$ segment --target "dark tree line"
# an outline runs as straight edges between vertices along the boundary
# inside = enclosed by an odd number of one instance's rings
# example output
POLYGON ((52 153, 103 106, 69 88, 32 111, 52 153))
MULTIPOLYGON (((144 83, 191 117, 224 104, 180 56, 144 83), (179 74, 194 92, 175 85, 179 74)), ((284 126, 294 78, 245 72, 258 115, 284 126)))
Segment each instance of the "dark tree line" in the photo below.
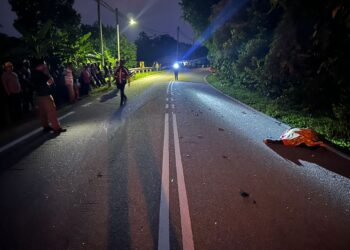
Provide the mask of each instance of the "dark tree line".
MULTIPOLYGON (((17 17, 14 22, 14 26, 22 35, 19 39, 7 37, 6 35, 0 33, 0 41, 1 49, 4 48, 0 56, 1 61, 10 60, 16 64, 20 63, 22 59, 40 58, 44 58, 51 64, 58 64, 72 62, 76 65, 81 65, 89 60, 96 61, 101 58, 98 28, 97 24, 91 25, 85 25, 81 24, 80 16, 73 7, 74 0, 53 0, 49 1, 45 0, 8 0, 17 17)), ((114 64, 117 52, 116 45, 116 32, 115 28, 108 26, 103 26, 104 42, 104 57, 110 62, 114 64)), ((127 40, 125 36, 121 36, 121 56, 128 61, 127 66, 133 67, 136 66, 136 46, 127 40)))
MULTIPOLYGON (((144 32, 141 32, 138 37, 135 43, 137 47, 137 57, 139 61, 145 61, 145 65, 151 65, 156 61, 164 65, 170 65, 176 60, 177 42, 174 38, 168 35, 150 36, 144 32)), ((207 55, 208 51, 205 47, 201 47, 194 52, 189 59, 194 59, 208 56, 207 55)), ((183 43, 179 42, 179 48, 178 59, 181 60, 182 56, 191 48, 190 44, 183 43)))
MULTIPOLYGON (((281 104, 312 115, 327 114, 340 123, 346 131, 350 131, 350 72, 349 68, 350 52, 350 2, 345 0, 320 1, 316 0, 303 1, 299 0, 247 0, 245 5, 238 10, 205 44, 209 50, 209 56, 212 66, 217 69, 221 76, 233 84, 239 84, 268 96, 281 104)), ((228 2, 243 2, 239 0, 182 0, 180 4, 183 10, 184 16, 192 25, 199 35, 208 25, 225 7, 228 2)))

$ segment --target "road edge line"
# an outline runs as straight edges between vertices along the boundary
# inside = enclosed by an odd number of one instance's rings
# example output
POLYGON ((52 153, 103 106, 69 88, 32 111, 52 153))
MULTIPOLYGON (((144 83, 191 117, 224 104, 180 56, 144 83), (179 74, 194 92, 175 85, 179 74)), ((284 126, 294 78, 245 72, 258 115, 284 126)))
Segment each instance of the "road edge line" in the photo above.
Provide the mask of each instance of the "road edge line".
MULTIPOLYGON (((19 138, 14 140, 14 141, 8 143, 0 148, 0 153, 1 153, 9 149, 19 143, 25 140, 38 133, 42 130, 42 128, 38 128, 24 135, 19 138)), ((75 113, 76 112, 72 111, 58 118, 59 121, 75 113)))

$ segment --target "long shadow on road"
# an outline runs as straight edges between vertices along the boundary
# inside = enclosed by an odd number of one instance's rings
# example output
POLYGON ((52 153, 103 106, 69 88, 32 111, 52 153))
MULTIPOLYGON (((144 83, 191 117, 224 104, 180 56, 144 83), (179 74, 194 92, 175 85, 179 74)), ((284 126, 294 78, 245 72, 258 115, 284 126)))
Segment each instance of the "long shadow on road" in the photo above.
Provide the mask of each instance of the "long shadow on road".
MULTIPOLYGON (((153 124, 144 120, 144 117, 140 117, 137 113, 133 113, 133 119, 128 119, 128 114, 124 113, 122 107, 112 116, 110 126, 119 127, 109 139, 109 153, 111 157, 109 164, 109 175, 112 179, 109 185, 109 198, 108 249, 153 249, 157 248, 158 240, 159 212, 161 181, 161 157, 155 145, 157 143, 152 135, 153 124)), ((174 249, 180 249, 181 246, 178 239, 171 238, 174 249)), ((170 234, 175 235, 174 225, 170 225, 170 234)))
POLYGON ((117 96, 118 94, 118 90, 117 88, 111 91, 106 94, 102 95, 100 98, 100 102, 102 103, 107 101, 117 96))
POLYGON ((271 149, 284 158, 289 160, 299 166, 303 166, 302 161, 316 164, 319 166, 329 170, 345 177, 350 178, 350 162, 346 159, 324 148, 320 147, 316 148, 298 147, 290 147, 279 144, 267 144, 271 149))
POLYGON ((0 171, 5 170, 22 170, 20 169, 13 168, 19 161, 36 150, 38 148, 46 142, 50 140, 55 139, 58 135, 59 134, 38 132, 38 133, 32 136, 14 147, 7 150, 1 153, 0 154, 0 171))

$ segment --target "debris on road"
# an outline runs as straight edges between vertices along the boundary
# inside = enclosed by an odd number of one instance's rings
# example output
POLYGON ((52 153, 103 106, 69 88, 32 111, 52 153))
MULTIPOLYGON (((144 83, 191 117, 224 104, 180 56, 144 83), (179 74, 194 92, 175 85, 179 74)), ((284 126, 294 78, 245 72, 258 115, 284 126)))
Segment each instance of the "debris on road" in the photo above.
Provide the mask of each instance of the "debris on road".
POLYGON ((240 191, 240 193, 241 197, 245 198, 249 197, 250 194, 244 191, 240 191))
POLYGON ((305 145, 310 147, 321 146, 325 146, 325 145, 319 138, 316 132, 309 128, 293 128, 286 131, 281 135, 279 140, 268 139, 264 139, 264 143, 266 144, 273 143, 277 143, 282 144, 286 146, 298 146, 302 144, 306 144, 305 145))

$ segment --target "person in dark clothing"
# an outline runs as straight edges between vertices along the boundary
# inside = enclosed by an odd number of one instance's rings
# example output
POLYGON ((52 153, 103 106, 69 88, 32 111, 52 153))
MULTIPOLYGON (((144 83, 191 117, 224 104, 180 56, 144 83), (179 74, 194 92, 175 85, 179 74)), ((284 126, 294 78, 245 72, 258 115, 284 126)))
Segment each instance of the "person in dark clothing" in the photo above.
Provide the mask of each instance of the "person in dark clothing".
POLYGON ((176 81, 178 80, 179 68, 180 67, 178 63, 176 63, 173 65, 174 71, 174 77, 176 81))
POLYGON ((61 127, 58 121, 57 116, 55 103, 51 93, 50 87, 54 82, 53 78, 50 76, 48 68, 43 60, 34 60, 33 64, 34 68, 32 72, 32 82, 37 95, 41 123, 44 132, 48 132, 52 130, 56 133, 66 132, 66 130, 61 127), (50 121, 51 127, 49 124, 50 121))
POLYGON ((112 72, 110 70, 110 63, 106 62, 108 63, 105 63, 104 68, 104 74, 105 78, 109 79, 108 80, 108 87, 112 86, 111 85, 111 78, 112 72))
POLYGON ((90 67, 90 69, 91 75, 94 81, 96 86, 98 87, 102 86, 102 84, 99 79, 97 75, 97 70, 95 64, 91 64, 90 67))
POLYGON ((92 83, 91 76, 90 72, 88 68, 88 65, 84 65, 83 70, 81 71, 79 79, 81 88, 81 95, 89 95, 89 93, 91 86, 92 83))
POLYGON ((124 92, 125 86, 127 82, 128 82, 131 75, 130 71, 123 65, 125 64, 124 60, 120 60, 120 64, 117 68, 114 73, 114 78, 115 78, 118 90, 120 90, 121 98, 120 102, 120 106, 124 105, 126 103, 127 99, 127 97, 124 92))
POLYGON ((95 63, 96 73, 96 75, 98 79, 102 85, 105 85, 106 83, 105 79, 101 70, 98 63, 95 63))
POLYGON ((24 60, 21 68, 18 72, 19 79, 22 89, 22 96, 23 112, 27 114, 30 110, 34 110, 35 104, 34 106, 33 91, 33 86, 31 82, 31 75, 30 64, 28 60, 24 60))

